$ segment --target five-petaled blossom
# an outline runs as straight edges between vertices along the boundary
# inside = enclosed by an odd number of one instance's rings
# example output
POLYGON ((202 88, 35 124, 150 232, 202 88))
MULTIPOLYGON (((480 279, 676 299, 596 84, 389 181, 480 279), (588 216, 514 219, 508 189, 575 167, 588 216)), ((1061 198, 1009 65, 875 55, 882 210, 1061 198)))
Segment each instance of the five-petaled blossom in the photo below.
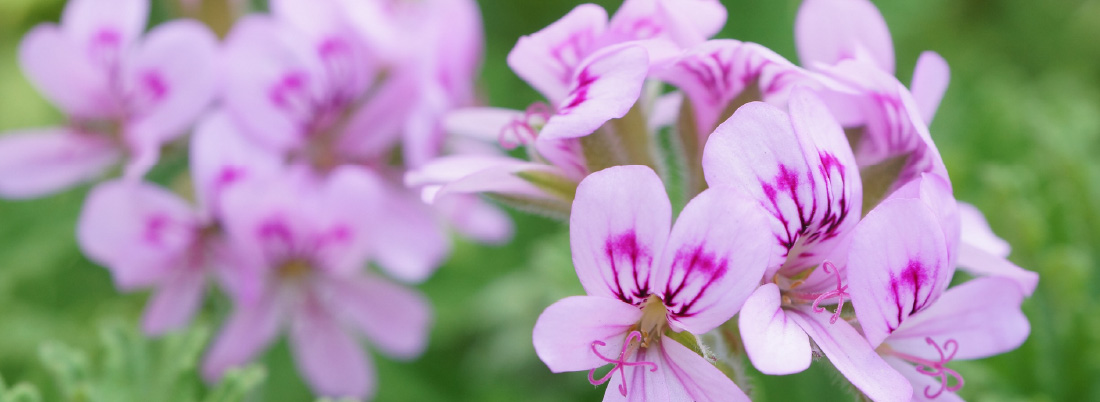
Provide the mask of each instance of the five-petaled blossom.
POLYGON ((217 80, 216 67, 217 44, 214 35, 195 21, 175 21, 162 24, 142 37, 149 10, 149 0, 117 0, 106 2, 91 0, 72 0, 65 6, 60 25, 42 24, 26 35, 20 46, 19 59, 24 72, 39 91, 67 115, 69 122, 65 126, 18 131, 0 138, 0 197, 27 198, 45 195, 100 176, 124 157, 128 158, 125 172, 128 177, 140 177, 157 162, 160 146, 182 135, 215 96, 217 80))
POLYGON ((589 370, 592 384, 610 381, 604 400, 748 400, 744 393, 707 358, 680 341, 711 330, 730 319, 755 287, 771 259, 768 237, 757 235, 768 230, 767 212, 752 200, 727 189, 707 189, 687 204, 670 231, 671 207, 662 182, 651 169, 643 166, 620 166, 593 173, 580 184, 570 220, 570 239, 575 270, 588 295, 565 298, 547 308, 536 322, 533 339, 537 355, 554 372, 589 370), (612 370, 597 381, 595 370, 610 363, 612 370))
POLYGON ((282 174, 245 181, 225 191, 222 206, 226 236, 233 253, 229 258, 254 287, 227 287, 236 305, 207 354, 201 371, 208 380, 220 378, 229 368, 247 363, 274 341, 283 328, 287 327, 292 354, 307 383, 320 395, 363 398, 371 395, 376 388, 374 372, 358 341, 349 332, 364 335, 379 351, 396 358, 414 358, 426 348, 430 306, 420 294, 362 271, 371 248, 371 222, 380 211, 377 195, 379 183, 368 171, 354 167, 341 167, 322 179, 305 169, 293 169, 282 174))
POLYGON ((755 235, 768 240, 767 249, 776 255, 763 277, 765 284, 755 291, 742 308, 738 323, 746 351, 753 365, 766 374, 788 374, 802 371, 809 367, 812 358, 810 337, 835 366, 865 394, 878 401, 909 394, 908 383, 899 375, 893 374, 853 326, 840 318, 844 301, 853 295, 844 282, 844 254, 850 233, 857 223, 862 200, 862 188, 858 169, 841 128, 809 88, 796 88, 790 96, 788 113, 768 104, 753 102, 741 107, 711 135, 703 154, 703 170, 710 188, 730 188, 748 195, 769 212, 770 225, 755 235), (837 304, 835 313, 824 315, 826 304, 837 304), (886 372, 881 376, 866 375, 876 372, 886 372))
POLYGON ((143 318, 143 328, 147 334, 157 335, 185 326, 201 304, 205 291, 207 274, 213 274, 229 286, 249 286, 226 258, 225 240, 218 223, 220 194, 233 185, 247 178, 276 171, 279 161, 268 153, 259 152, 242 138, 233 136, 224 129, 230 123, 224 114, 215 113, 201 120, 192 139, 191 154, 191 172, 198 204, 193 207, 180 197, 167 190, 146 182, 123 180, 112 180, 97 185, 87 197, 77 225, 77 240, 85 256, 110 269, 117 286, 124 291, 144 286, 157 288, 143 318))
POLYGON ((1025 293, 1011 279, 996 277, 979 278, 945 291, 953 270, 949 238, 953 229, 957 239, 958 227, 951 229, 941 224, 950 208, 937 207, 937 200, 948 200, 936 175, 925 175, 920 182, 910 184, 870 212, 854 231, 847 267, 856 314, 867 339, 883 358, 913 385, 913 400, 944 398, 958 400, 954 392, 963 387, 963 376, 944 365, 952 360, 980 358, 1015 349, 1027 338, 1030 327, 1020 308, 1025 293))

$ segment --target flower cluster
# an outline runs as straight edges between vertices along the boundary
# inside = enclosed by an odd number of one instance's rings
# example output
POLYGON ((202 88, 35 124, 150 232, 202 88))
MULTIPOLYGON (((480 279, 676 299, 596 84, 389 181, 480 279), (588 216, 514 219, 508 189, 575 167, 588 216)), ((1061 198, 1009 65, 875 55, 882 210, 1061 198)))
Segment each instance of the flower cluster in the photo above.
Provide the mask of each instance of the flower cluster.
POLYGON ((567 298, 548 307, 535 325, 533 343, 539 356, 553 372, 587 370, 594 385, 610 382, 604 400, 743 400, 748 398, 727 374, 745 358, 765 375, 800 373, 822 354, 863 395, 873 400, 956 398, 964 377, 946 365, 953 360, 985 357, 1014 349, 1026 339, 1030 326, 1019 305, 1035 288, 1037 276, 1006 261, 1007 247, 991 233, 977 209, 955 201, 949 175, 927 128, 949 81, 946 61, 931 51, 921 56, 910 88, 895 79, 893 47, 883 18, 869 1, 805 0, 797 16, 795 35, 802 67, 758 44, 709 38, 721 28, 725 11, 717 1, 627 0, 610 19, 601 7, 584 4, 539 32, 521 38, 507 58, 512 69, 547 98, 523 111, 483 108, 459 109, 444 122, 455 135, 498 141, 505 149, 524 145, 530 160, 491 156, 448 155, 408 174, 407 184, 423 187, 428 201, 475 192, 552 215, 568 215, 574 266, 587 295, 567 298), (740 339, 727 345, 706 345, 700 336, 717 329, 740 339), (670 229, 673 213, 668 194, 681 190, 689 200, 670 229), (959 267, 977 278, 949 288, 959 267), (743 355, 716 355, 713 350, 734 345, 743 355), (610 372, 598 377, 597 369, 611 364, 610 372), (663 136, 671 136, 671 146, 660 146, 663 136))
MULTIPOLYGON (((0 197, 33 198, 113 175, 90 190, 76 228, 78 243, 89 259, 108 268, 120 290, 153 289, 142 325, 155 336, 190 324, 213 283, 233 304, 200 369, 209 382, 256 358, 285 331, 300 373, 318 395, 368 398, 378 386, 358 337, 392 358, 413 359, 425 350, 432 316, 426 297, 408 287, 428 279, 450 253, 449 231, 495 245, 511 240, 512 222, 492 201, 568 220, 574 270, 587 295, 565 298, 544 310, 533 331, 537 356, 554 372, 588 370, 592 385, 608 383, 605 400, 748 400, 732 373, 747 362, 768 376, 801 372, 822 355, 865 397, 880 401, 956 398, 964 377, 946 364, 1002 353, 1020 346, 1031 330, 1020 304, 1035 290, 1038 276, 1007 261, 1008 245, 992 233, 978 209, 955 200, 949 175, 928 128, 950 79, 946 62, 932 51, 921 55, 908 88, 894 77, 893 45, 885 21, 869 0, 804 0, 794 24, 800 67, 760 44, 713 38, 725 24, 726 9, 716 0, 626 0, 612 16, 596 4, 581 5, 541 31, 520 38, 506 59, 510 68, 543 96, 523 111, 480 106, 473 83, 482 59, 482 27, 475 0, 270 0, 269 13, 244 15, 219 39, 199 21, 167 21, 146 32, 149 0, 69 0, 59 25, 39 25, 24 38, 18 57, 29 80, 68 117, 63 126, 16 132, 0 137, 0 197), (170 152, 185 152, 190 167, 170 190, 145 179, 170 152), (707 333, 722 333, 719 343, 705 343, 707 333)), ((186 1, 191 13, 202 2, 186 1)))
POLYGON ((500 243, 509 240, 513 227, 502 210, 471 195, 428 206, 401 182, 406 171, 448 151, 440 124, 447 110, 475 102, 473 81, 480 64, 482 42, 479 12, 473 0, 435 0, 418 3, 271 0, 270 13, 247 15, 237 21, 223 41, 197 20, 162 22, 146 32, 149 0, 70 0, 59 25, 39 25, 24 38, 18 56, 27 78, 68 117, 63 126, 14 132, 0 138, 0 196, 30 199, 101 178, 122 163, 121 177, 98 183, 88 195, 77 226, 78 243, 88 258, 108 268, 120 290, 154 289, 142 323, 147 334, 158 335, 187 325, 203 303, 210 282, 233 301, 233 310, 207 352, 201 372, 214 382, 230 368, 250 362, 286 329, 295 360, 307 383, 320 395, 366 397, 375 389, 373 370, 357 338, 362 335, 380 352, 398 359, 415 358, 425 349, 432 315, 425 296, 396 282, 415 284, 428 278, 449 253, 448 227, 481 242, 500 243), (162 152, 186 152, 191 168, 171 190, 144 180, 162 152), (381 273, 366 268, 376 263, 381 273))

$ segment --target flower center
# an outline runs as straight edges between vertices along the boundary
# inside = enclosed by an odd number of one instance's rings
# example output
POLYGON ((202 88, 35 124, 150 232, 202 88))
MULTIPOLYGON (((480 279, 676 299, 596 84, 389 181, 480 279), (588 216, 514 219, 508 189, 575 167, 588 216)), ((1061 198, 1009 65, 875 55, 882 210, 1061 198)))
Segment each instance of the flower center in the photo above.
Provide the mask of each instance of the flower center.
POLYGON ((637 326, 642 336, 641 342, 642 347, 649 347, 650 344, 660 337, 667 323, 667 316, 668 312, 662 300, 658 297, 654 295, 650 295, 642 305, 643 315, 637 326))
POLYGON ((545 125, 552 115, 551 108, 546 103, 540 102, 535 102, 527 108, 523 117, 515 119, 503 127, 500 132, 498 138, 499 143, 503 148, 511 150, 521 145, 528 146, 534 143, 539 130, 545 125))
POLYGON ((964 379, 958 372, 943 366, 953 359, 959 348, 958 342, 953 339, 949 339, 940 346, 930 337, 925 337, 926 341, 929 345, 933 346, 939 355, 939 361, 934 361, 899 352, 890 348, 885 343, 881 348, 883 354, 894 356, 915 364, 918 372, 924 375, 940 378, 940 388, 932 393, 932 386, 927 386, 924 391, 924 395, 930 399, 936 398, 945 391, 956 392, 964 386, 964 379), (949 385, 949 378, 954 378, 955 385, 949 385))
POLYGON ((304 259, 298 258, 293 258, 280 265, 277 269, 278 277, 284 280, 291 281, 299 280, 307 276, 311 272, 312 268, 311 264, 304 259))
POLYGON ((785 282, 787 285, 782 298, 782 304, 792 306, 796 304, 803 304, 812 301, 811 308, 816 313, 820 313, 827 310, 819 304, 830 299, 837 299, 837 306, 834 313, 830 319, 830 323, 835 323, 840 318, 844 305, 845 298, 851 298, 850 294, 847 292, 848 286, 844 284, 839 270, 831 261, 824 261, 821 266, 826 274, 834 274, 836 281, 836 289, 821 293, 815 293, 795 291, 794 289, 798 287, 804 283, 805 278, 795 280, 791 280, 778 274, 774 280, 778 284, 783 288, 781 282, 785 282))

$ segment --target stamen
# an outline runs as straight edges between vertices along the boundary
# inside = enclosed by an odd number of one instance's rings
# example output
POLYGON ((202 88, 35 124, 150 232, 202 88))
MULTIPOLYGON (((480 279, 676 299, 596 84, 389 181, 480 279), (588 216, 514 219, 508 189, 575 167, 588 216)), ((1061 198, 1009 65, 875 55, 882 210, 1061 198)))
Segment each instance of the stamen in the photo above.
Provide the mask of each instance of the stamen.
POLYGON ((597 350, 596 346, 607 346, 604 342, 598 340, 591 342, 591 348, 594 354, 604 361, 615 365, 608 373, 598 380, 594 378, 596 367, 589 371, 588 379, 592 385, 601 385, 609 380, 617 369, 621 374, 622 382, 619 386, 620 393, 625 397, 627 393, 624 367, 629 366, 645 366, 650 367, 650 372, 656 372, 658 367, 655 363, 643 361, 633 362, 629 362, 625 360, 627 350, 634 341, 640 341, 643 336, 639 331, 632 331, 628 336, 617 359, 609 358, 603 355, 597 350))
POLYGON ((935 398, 942 394, 944 390, 951 392, 955 392, 962 388, 964 384, 964 378, 957 372, 943 365, 953 359, 958 350, 958 343, 954 339, 950 339, 945 342, 942 348, 930 337, 926 337, 926 342, 934 347, 940 356, 940 360, 936 362, 927 361, 918 363, 916 369, 922 374, 933 377, 939 377, 941 382, 941 388, 934 393, 930 393, 931 386, 926 387, 924 392, 926 397, 930 398, 935 398), (949 377, 955 378, 955 385, 951 386, 948 385, 949 377), (949 351, 945 356, 945 350, 949 351))
POLYGON ((497 139, 503 148, 511 150, 521 145, 525 146, 532 144, 536 138, 539 131, 535 128, 543 125, 549 120, 552 115, 552 111, 548 105, 542 102, 535 102, 527 108, 523 117, 514 119, 502 128, 497 139))
POLYGON ((851 298, 846 291, 848 286, 842 284, 842 279, 839 270, 829 261, 823 262, 823 268, 826 273, 831 273, 835 274, 837 283, 836 289, 828 292, 823 293, 816 298, 811 306, 814 312, 819 313, 825 311, 824 307, 819 306, 820 302, 833 298, 839 298, 838 304, 834 313, 830 319, 830 323, 834 324, 839 318, 844 305, 845 297, 851 298))

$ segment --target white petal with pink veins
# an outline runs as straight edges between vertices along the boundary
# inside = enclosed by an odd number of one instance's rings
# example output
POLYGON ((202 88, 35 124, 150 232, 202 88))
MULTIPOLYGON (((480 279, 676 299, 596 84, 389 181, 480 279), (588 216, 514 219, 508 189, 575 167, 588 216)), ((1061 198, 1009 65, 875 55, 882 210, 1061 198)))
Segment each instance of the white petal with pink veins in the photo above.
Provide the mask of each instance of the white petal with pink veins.
POLYGON ((651 288, 663 301, 669 312, 669 322, 673 327, 698 334, 708 332, 732 318, 762 279, 764 271, 773 263, 778 264, 769 251, 772 243, 768 236, 770 215, 755 201, 734 190, 717 188, 706 190, 690 201, 678 217, 651 278, 651 288))
POLYGON ((507 62, 513 71, 553 103, 559 102, 567 96, 570 84, 580 63, 593 51, 594 42, 605 31, 608 17, 603 7, 591 4, 583 4, 578 6, 562 18, 536 33, 521 37, 508 55, 507 62))
POLYGON ((547 139, 576 138, 589 135, 609 120, 625 116, 639 98, 644 82, 649 70, 649 58, 644 48, 633 44, 627 44, 602 49, 585 60, 570 81, 569 92, 557 105, 557 111, 547 122, 540 132, 540 136, 547 139))
POLYGON ((570 240, 574 265, 579 279, 589 295, 614 298, 637 306, 649 296, 652 269, 669 235, 671 216, 671 206, 661 180, 650 168, 642 166, 620 166, 593 173, 578 186, 570 218, 570 240))
POLYGON ((864 333, 871 345, 876 347, 912 316, 932 306, 947 287, 955 270, 950 263, 943 232, 934 214, 922 201, 914 199, 894 199, 886 201, 867 214, 854 231, 848 259, 847 276, 853 304, 864 333))

